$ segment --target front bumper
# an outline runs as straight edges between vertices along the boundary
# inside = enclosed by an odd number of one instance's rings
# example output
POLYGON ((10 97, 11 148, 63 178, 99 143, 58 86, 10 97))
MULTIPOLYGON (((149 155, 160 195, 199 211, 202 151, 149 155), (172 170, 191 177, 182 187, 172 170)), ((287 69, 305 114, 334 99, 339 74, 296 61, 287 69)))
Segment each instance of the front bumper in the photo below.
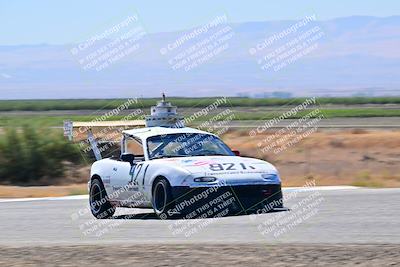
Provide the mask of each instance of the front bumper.
POLYGON ((196 216, 206 213, 211 217, 218 213, 228 209, 229 213, 240 214, 247 214, 257 212, 267 212, 277 210, 283 208, 283 198, 280 184, 268 184, 264 185, 244 185, 228 186, 191 188, 186 186, 178 186, 172 187, 172 193, 175 204, 174 213, 186 214, 194 212, 196 216))

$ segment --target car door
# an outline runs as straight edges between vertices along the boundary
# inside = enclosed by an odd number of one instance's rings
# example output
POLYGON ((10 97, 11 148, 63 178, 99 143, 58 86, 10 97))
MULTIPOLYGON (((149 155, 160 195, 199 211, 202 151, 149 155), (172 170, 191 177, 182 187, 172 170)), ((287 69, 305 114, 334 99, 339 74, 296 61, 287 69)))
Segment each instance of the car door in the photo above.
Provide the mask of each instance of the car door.
POLYGON ((137 186, 141 192, 144 192, 144 188, 145 176, 150 163, 143 161, 138 163, 137 164, 132 174, 133 183, 137 185, 137 186))
POLYGON ((140 140, 134 138, 129 136, 124 136, 122 141, 121 148, 122 153, 129 153, 135 155, 135 160, 132 165, 129 162, 119 161, 114 165, 112 172, 111 183, 115 192, 118 192, 116 198, 120 201, 124 201, 128 203, 133 202, 140 199, 138 178, 140 177, 142 167, 144 158, 142 154, 143 154, 143 148, 140 140))
POLYGON ((132 179, 132 170, 135 166, 131 166, 130 163, 118 160, 116 160, 112 167, 111 174, 110 184, 114 193, 113 197, 118 200, 123 201, 129 199, 135 190, 135 186, 131 183, 132 179))

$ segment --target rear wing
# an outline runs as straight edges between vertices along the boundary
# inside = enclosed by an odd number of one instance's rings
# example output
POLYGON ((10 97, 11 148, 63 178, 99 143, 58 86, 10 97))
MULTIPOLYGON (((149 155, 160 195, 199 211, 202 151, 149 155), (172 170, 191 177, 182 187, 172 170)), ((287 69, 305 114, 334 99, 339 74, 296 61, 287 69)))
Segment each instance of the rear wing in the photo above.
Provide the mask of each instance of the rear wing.
POLYGON ((141 128, 146 127, 145 120, 133 120, 111 121, 103 121, 75 122, 67 120, 69 121, 64 121, 64 135, 68 140, 73 141, 80 141, 86 139, 89 131, 90 131, 95 135, 103 130, 104 131, 111 130, 120 131, 135 128, 141 128))
POLYGON ((72 142, 80 142, 81 145, 86 147, 88 144, 90 150, 93 151, 94 157, 98 160, 102 159, 101 152, 106 152, 101 148, 99 149, 98 145, 105 147, 109 147, 104 144, 111 144, 116 145, 119 143, 122 131, 129 129, 136 128, 141 128, 146 127, 145 120, 123 120, 119 121, 96 121, 82 122, 64 121, 64 136, 72 142))

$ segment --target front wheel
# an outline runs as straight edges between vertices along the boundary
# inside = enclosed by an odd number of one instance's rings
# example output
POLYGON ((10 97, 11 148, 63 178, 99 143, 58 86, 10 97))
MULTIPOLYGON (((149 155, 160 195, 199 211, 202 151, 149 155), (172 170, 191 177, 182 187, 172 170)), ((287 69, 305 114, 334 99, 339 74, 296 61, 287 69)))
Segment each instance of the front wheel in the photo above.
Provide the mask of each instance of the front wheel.
POLYGON ((172 196, 171 191, 171 187, 169 183, 166 179, 162 178, 163 179, 158 180, 154 186, 153 188, 152 201, 153 208, 155 212, 160 219, 166 219, 172 217, 173 210, 172 209, 174 205, 172 196))
POLYGON ((89 202, 91 211, 93 215, 94 216, 99 219, 106 219, 112 217, 115 211, 115 207, 112 206, 108 199, 106 191, 102 183, 99 179, 94 179, 91 183, 89 197, 89 202))

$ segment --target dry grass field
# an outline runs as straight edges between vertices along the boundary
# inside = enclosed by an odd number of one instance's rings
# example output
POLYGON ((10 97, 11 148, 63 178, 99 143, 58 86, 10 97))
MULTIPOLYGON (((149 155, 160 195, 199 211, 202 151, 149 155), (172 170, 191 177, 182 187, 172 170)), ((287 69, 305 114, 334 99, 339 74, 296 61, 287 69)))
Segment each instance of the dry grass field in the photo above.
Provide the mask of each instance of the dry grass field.
MULTIPOLYGON (((298 141, 282 151, 276 151, 275 149, 263 150, 267 145, 268 141, 262 141, 275 134, 270 132, 250 138, 247 131, 235 131, 226 133, 223 137, 226 143, 234 149, 240 150, 242 155, 260 158, 264 159, 276 165, 280 172, 284 186, 298 186, 303 184, 309 179, 315 179, 318 185, 350 185, 370 187, 400 187, 400 130, 370 130, 355 129, 351 130, 330 130, 318 131, 298 141), (261 143, 261 148, 257 145, 261 143)), ((295 137, 286 139, 280 136, 281 140, 287 143, 295 137)))

